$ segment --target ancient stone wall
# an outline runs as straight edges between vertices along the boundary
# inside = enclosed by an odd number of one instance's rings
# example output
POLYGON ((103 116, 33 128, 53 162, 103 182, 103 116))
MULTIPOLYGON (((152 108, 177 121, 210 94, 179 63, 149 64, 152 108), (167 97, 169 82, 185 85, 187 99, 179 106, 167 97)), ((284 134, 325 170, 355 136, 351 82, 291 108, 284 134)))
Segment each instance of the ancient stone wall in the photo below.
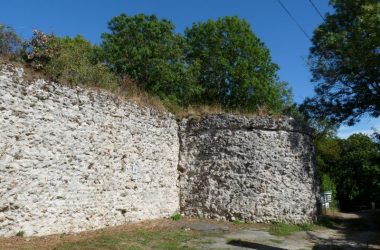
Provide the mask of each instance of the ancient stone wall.
POLYGON ((179 189, 177 183, 177 169, 179 145, 177 124, 172 115, 160 113, 149 108, 142 108, 130 103, 122 101, 105 92, 65 86, 40 80, 30 83, 22 82, 22 69, 16 69, 8 65, 1 65, 0 73, 0 236, 11 236, 22 230, 27 235, 42 235, 86 230, 122 224, 129 222, 170 216, 179 210, 179 189))
POLYGON ((315 179, 314 153, 310 129, 290 118, 249 118, 230 115, 213 115, 197 119, 185 119, 178 125, 173 115, 138 106, 120 99, 104 91, 71 87, 41 80, 29 82, 23 80, 23 70, 8 64, 0 64, 0 236, 12 236, 22 231, 27 235, 42 235, 83 231, 148 219, 167 217, 179 211, 187 215, 211 218, 265 222, 274 221, 303 222, 312 221, 316 217, 318 188, 315 179))
POLYGON ((268 117, 252 118, 239 117, 231 115, 212 115, 204 118, 184 120, 180 125, 180 160, 179 164, 181 196, 180 203, 181 211, 187 215, 221 219, 252 221, 259 222, 282 221, 299 223, 312 221, 317 216, 317 201, 318 187, 315 176, 314 153, 310 129, 291 118, 272 118, 268 117))

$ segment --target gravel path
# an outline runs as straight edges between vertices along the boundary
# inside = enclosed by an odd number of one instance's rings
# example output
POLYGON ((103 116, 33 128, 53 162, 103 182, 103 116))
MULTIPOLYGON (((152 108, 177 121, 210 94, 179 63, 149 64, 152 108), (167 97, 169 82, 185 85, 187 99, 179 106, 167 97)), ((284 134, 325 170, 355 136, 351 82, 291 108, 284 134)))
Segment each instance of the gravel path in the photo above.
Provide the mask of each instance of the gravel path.
MULTIPOLYGON (((203 238, 202 241, 207 243, 202 245, 202 249, 250 249, 267 250, 290 249, 380 249, 380 211, 363 211, 358 213, 336 213, 329 217, 333 223, 331 228, 305 232, 299 232, 286 236, 274 236, 265 231, 257 229, 250 229, 250 228, 203 238)), ((197 226, 194 230, 203 230, 207 231, 211 228, 205 225, 204 228, 197 226)), ((193 242, 199 246, 199 243, 193 242)))

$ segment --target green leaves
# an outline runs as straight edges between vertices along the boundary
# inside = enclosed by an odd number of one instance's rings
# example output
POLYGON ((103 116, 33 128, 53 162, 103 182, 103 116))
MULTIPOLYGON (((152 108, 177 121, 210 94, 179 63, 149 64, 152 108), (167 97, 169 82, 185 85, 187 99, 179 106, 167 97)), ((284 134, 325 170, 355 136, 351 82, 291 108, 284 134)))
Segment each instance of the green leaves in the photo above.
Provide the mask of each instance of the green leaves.
POLYGON ((316 142, 317 160, 317 164, 320 175, 323 177, 322 184, 323 189, 330 188, 334 191, 332 184, 336 185, 337 196, 340 201, 342 206, 355 204, 360 205, 369 204, 370 201, 380 201, 380 156, 379 145, 374 142, 369 136, 362 134, 355 134, 346 139, 340 139, 328 136, 319 138, 316 142), (332 177, 327 181, 326 176, 332 177))
POLYGON ((313 98, 305 101, 316 117, 326 117, 335 122, 345 122, 351 125, 355 124, 364 113, 374 117, 380 117, 380 4, 379 0, 332 0, 331 5, 335 8, 335 13, 327 15, 326 20, 314 32, 312 41, 313 45, 310 49, 310 65, 316 85, 315 90, 317 95, 313 98))
POLYGON ((205 103, 210 104, 220 103, 226 108, 238 109, 246 111, 255 111, 261 107, 266 107, 273 111, 279 111, 283 108, 283 104, 289 100, 289 90, 284 83, 277 82, 277 74, 278 66, 272 62, 269 51, 259 39, 255 35, 247 22, 236 17, 219 18, 217 21, 209 20, 204 23, 198 23, 185 30, 185 36, 186 40, 189 45, 187 52, 187 60, 190 65, 196 61, 200 63, 200 74, 198 80, 204 90, 202 94, 201 98, 205 103))
POLYGON ((128 16, 123 14, 112 19, 109 23, 110 32, 102 35, 103 41, 101 45, 104 60, 118 75, 127 75, 136 81, 140 86, 163 99, 183 106, 208 104, 215 105, 221 104, 225 109, 238 109, 244 111, 255 111, 260 108, 265 107, 274 112, 280 112, 284 106, 288 104, 291 97, 290 91, 284 82, 278 82, 276 73, 278 66, 272 62, 269 51, 253 33, 248 23, 235 17, 229 17, 221 18, 216 21, 195 24, 190 28, 186 29, 184 36, 175 33, 173 24, 169 21, 164 19, 160 20, 154 15, 149 16, 141 14, 134 16, 128 16))
POLYGON ((99 48, 90 44, 91 43, 79 35, 74 37, 57 37, 53 35, 47 35, 40 31, 35 30, 32 39, 26 43, 25 53, 27 62, 34 68, 38 70, 43 70, 51 79, 72 84, 78 84, 96 86, 112 90, 116 87, 116 81, 115 77, 106 66, 98 62, 99 53, 99 48))
MULTIPOLYGON (((136 84, 138 88, 160 98, 168 107, 195 109, 205 106, 217 107, 221 110, 246 113, 255 112, 279 113, 292 109, 292 94, 286 83, 279 81, 277 74, 278 66, 272 62, 269 50, 252 31, 250 26, 247 22, 236 17, 226 17, 195 24, 191 27, 186 29, 184 35, 174 32, 174 24, 166 19, 160 19, 153 15, 142 14, 131 16, 122 14, 111 19, 108 24, 109 32, 102 34, 102 42, 99 46, 91 44, 81 36, 71 37, 60 37, 35 30, 32 39, 24 44, 23 57, 33 68, 43 71, 53 79, 74 84, 93 85, 109 89, 124 88, 125 79, 136 84)), ((0 42, 5 41, 2 36, 5 31, 4 26, 0 26, 0 42)), ((4 47, 0 43, 0 50, 4 47)))
POLYGON ((184 53, 185 43, 183 38, 174 32, 174 25, 169 21, 164 19, 160 20, 154 15, 147 16, 142 14, 133 16, 128 16, 123 14, 112 19, 109 23, 110 33, 104 33, 102 36, 103 41, 101 47, 104 53, 103 57, 106 62, 114 72, 120 75, 127 75, 136 81, 140 86, 163 99, 170 99, 179 104, 188 104, 192 99, 194 95, 197 95, 200 89, 195 80, 198 73, 196 72, 197 65, 192 66, 185 63, 184 53))

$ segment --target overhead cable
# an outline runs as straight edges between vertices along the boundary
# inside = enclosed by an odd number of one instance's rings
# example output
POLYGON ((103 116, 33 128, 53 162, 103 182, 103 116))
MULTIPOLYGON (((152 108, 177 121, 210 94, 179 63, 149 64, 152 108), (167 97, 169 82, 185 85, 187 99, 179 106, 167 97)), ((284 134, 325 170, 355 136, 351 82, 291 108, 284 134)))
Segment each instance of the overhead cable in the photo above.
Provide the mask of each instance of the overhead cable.
POLYGON ((282 0, 277 0, 280 5, 285 11, 298 27, 309 40, 311 40, 311 38, 304 29, 294 17, 281 1, 282 0))
POLYGON ((310 0, 309 1, 312 6, 322 19, 322 20, 326 21, 324 17, 317 7, 313 2, 314 1, 310 0))

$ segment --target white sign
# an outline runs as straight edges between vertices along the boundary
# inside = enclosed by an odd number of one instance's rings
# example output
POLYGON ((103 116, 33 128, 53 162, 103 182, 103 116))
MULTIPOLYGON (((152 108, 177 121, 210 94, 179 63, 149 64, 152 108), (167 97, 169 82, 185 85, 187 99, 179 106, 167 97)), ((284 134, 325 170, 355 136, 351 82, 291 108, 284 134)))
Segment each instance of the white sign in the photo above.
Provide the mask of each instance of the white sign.
POLYGON ((133 165, 132 168, 132 180, 134 181, 138 179, 139 178, 139 174, 138 167, 135 165, 133 165))
POLYGON ((332 200, 332 192, 331 191, 327 191, 323 193, 325 203, 326 202, 331 202, 332 200))

